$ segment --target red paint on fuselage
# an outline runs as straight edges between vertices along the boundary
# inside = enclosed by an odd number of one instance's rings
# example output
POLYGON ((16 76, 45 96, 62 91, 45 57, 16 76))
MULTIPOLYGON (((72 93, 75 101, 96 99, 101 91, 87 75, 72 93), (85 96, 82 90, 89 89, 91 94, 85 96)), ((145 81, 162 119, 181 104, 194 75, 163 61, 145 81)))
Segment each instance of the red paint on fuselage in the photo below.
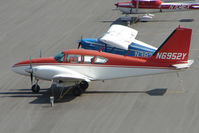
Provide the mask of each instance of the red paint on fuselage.
MULTIPOLYGON (((105 64, 102 65, 106 66, 112 65, 117 66, 135 66, 148 67, 146 66, 153 67, 168 67, 172 64, 168 62, 163 62, 160 64, 155 62, 152 58, 148 57, 133 57, 118 55, 102 52, 95 51, 91 50, 75 49, 71 50, 67 50, 62 52, 65 54, 74 54, 83 56, 86 55, 99 56, 107 58, 108 60, 105 64)), ((61 62, 61 63, 56 61, 53 57, 49 57, 47 58, 41 58, 31 59, 32 66, 33 65, 47 65, 51 64, 52 65, 71 64, 75 64, 79 65, 83 63, 75 63, 61 62)), ((29 65, 30 65, 30 60, 24 60, 26 61, 22 61, 14 65, 14 66, 29 65)), ((101 65, 103 64, 89 64, 92 65, 96 65, 94 66, 101 65)))
POLYGON ((168 3, 167 5, 166 1, 164 4, 162 1, 158 0, 147 1, 145 0, 139 0, 139 3, 137 4, 137 0, 131 0, 133 1, 125 2, 119 2, 115 3, 116 8, 117 7, 130 8, 137 8, 137 5, 138 5, 139 10, 140 9, 177 9, 175 10, 180 9, 199 9, 199 3, 183 3, 183 1, 181 5, 178 4, 180 3, 168 3))
POLYGON ((137 7, 137 2, 139 1, 138 6, 139 4, 139 8, 142 7, 156 7, 157 8, 161 5, 162 1, 160 0, 149 0, 151 1, 141 0, 132 0, 131 3, 135 6, 133 7, 137 7))
POLYGON ((13 66, 27 65, 29 65, 31 62, 34 66, 34 64, 45 63, 57 63, 57 61, 52 57, 47 57, 45 58, 37 58, 29 60, 25 60, 17 63, 13 66))

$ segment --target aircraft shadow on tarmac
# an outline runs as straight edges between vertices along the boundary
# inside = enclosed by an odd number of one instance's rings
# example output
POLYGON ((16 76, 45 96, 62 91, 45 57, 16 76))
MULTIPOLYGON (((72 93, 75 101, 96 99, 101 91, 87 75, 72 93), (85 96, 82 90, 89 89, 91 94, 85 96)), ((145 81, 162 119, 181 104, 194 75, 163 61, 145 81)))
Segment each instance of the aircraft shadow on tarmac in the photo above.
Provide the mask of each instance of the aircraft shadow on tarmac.
POLYGON ((119 18, 115 19, 117 20, 106 20, 100 21, 98 22, 107 23, 111 23, 110 26, 116 24, 127 26, 128 26, 128 22, 124 21, 123 21, 119 18))
MULTIPOLYGON (((43 88, 45 89, 41 89, 39 93, 36 94, 32 93, 30 89, 11 89, 11 91, 7 92, 0 92, 0 98, 8 97, 19 98, 33 97, 37 98, 29 103, 32 104, 46 104, 50 102, 49 98, 51 94, 51 89, 47 88, 43 88)), ((101 90, 91 91, 87 91, 82 95, 89 94, 115 94, 119 93, 121 94, 125 93, 138 94, 147 94, 151 96, 162 96, 167 92, 167 88, 158 88, 147 91, 136 91, 132 90, 128 91, 112 90, 107 90, 99 91, 101 90)), ((77 96, 72 95, 72 92, 69 91, 65 96, 61 99, 58 98, 60 93, 59 90, 55 90, 54 95, 55 93, 55 102, 59 103, 62 102, 69 102, 77 97, 77 96)))
MULTIPOLYGON (((0 92, 0 98, 8 97, 17 98, 36 97, 34 98, 37 98, 29 103, 32 104, 45 104, 50 102, 49 96, 50 97, 52 93, 51 89, 47 88, 43 88, 45 89, 41 89, 39 93, 35 94, 36 93, 31 93, 33 92, 29 89, 9 89, 12 91, 4 92, 0 92)), ((57 89, 57 91, 56 89, 54 93, 55 95, 55 102, 69 102, 75 98, 77 97, 75 96, 73 96, 69 90, 69 93, 64 96, 63 99, 58 99, 60 92, 61 91, 57 89)))
MULTIPOLYGON (((127 21, 123 21, 119 18, 115 19, 117 20, 108 20, 100 21, 98 22, 107 23, 112 23, 110 25, 118 24, 121 25, 128 26, 129 24, 127 21)), ((191 22, 196 21, 194 19, 190 18, 183 18, 185 19, 175 20, 153 20, 149 22, 191 22)), ((137 22, 136 17, 132 17, 133 20, 135 20, 135 21, 131 21, 130 24, 131 26, 133 23, 141 22, 139 21, 138 20, 137 22)))
POLYGON ((87 91, 84 93, 89 94, 108 94, 121 93, 119 94, 124 93, 133 93, 131 94, 142 93, 147 94, 151 96, 162 96, 167 92, 167 88, 155 88, 157 89, 153 89, 148 91, 137 91, 131 90, 133 91, 129 90, 131 91, 126 91, 114 90, 108 91, 110 90, 105 91, 107 90, 103 91, 98 90, 100 91, 87 91))

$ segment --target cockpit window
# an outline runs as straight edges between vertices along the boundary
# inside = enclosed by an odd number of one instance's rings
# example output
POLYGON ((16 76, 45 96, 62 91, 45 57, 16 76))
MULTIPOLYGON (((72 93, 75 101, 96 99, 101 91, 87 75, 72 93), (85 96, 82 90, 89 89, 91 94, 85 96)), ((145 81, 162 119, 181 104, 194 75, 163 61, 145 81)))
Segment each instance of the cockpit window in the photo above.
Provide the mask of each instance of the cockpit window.
POLYGON ((83 55, 83 63, 87 64, 87 63, 91 64, 93 62, 94 58, 94 56, 85 55, 84 57, 83 55))
POLYGON ((94 63, 97 64, 102 64, 106 63, 108 59, 104 58, 105 57, 96 56, 95 61, 94 63))
POLYGON ((81 55, 76 55, 70 54, 66 56, 66 62, 73 63, 81 63, 81 55))
POLYGON ((54 57, 57 62, 63 62, 64 57, 64 53, 62 52, 59 53, 54 57))

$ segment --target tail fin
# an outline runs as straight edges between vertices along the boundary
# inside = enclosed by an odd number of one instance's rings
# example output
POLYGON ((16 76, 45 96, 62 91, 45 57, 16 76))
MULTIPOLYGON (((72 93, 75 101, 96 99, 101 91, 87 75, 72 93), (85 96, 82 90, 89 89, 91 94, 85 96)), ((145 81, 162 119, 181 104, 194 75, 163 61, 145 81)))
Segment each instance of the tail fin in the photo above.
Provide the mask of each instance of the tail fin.
POLYGON ((173 64, 177 63, 184 62, 188 61, 189 51, 190 46, 191 38, 192 29, 185 28, 181 28, 180 26, 174 30, 171 34, 157 50, 153 55, 152 57, 155 61, 160 63, 165 62, 169 62, 173 64))

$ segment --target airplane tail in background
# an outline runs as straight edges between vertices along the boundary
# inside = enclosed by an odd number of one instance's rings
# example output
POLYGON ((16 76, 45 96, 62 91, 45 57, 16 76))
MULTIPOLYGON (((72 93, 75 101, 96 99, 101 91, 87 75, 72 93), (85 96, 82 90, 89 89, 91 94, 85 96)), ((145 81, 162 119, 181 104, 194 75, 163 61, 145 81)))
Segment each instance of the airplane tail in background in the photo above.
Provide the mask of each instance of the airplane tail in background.
POLYGON ((185 28, 181 28, 180 26, 174 30, 171 34, 157 50, 153 55, 151 58, 157 63, 166 63, 166 62, 173 66, 177 68, 183 68, 188 67, 194 62, 190 60, 188 60, 189 54, 190 45, 191 41, 191 37, 192 29, 185 28))

